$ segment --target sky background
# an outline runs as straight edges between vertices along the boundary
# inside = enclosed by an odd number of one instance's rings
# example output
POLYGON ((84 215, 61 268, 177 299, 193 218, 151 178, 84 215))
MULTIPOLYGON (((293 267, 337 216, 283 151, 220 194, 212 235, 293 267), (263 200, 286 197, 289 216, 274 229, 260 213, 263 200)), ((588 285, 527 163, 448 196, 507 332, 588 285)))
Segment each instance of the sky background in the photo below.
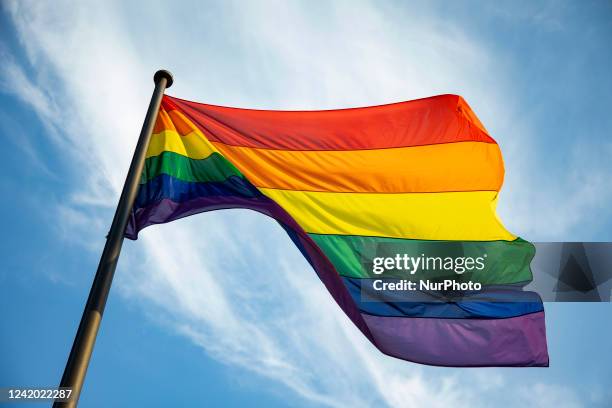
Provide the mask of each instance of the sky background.
MULTIPOLYGON (((508 230, 531 241, 612 241, 612 51, 612 3, 608 1, 538 2, 248 1, 140 1, 70 2, 2 1, 0 20, 0 198, 3 231, 0 242, 0 386, 53 386, 59 382, 153 88, 152 75, 159 68, 169 69, 176 77, 170 95, 213 104, 267 109, 325 109, 373 105, 453 92, 464 96, 501 147, 507 172, 498 211, 508 230)), ((547 369, 462 369, 427 367, 390 358, 377 351, 345 317, 281 228, 269 218, 241 209, 203 214, 144 230, 136 243, 126 240, 81 399, 83 407, 178 406, 406 406, 609 407, 612 402, 612 304, 545 304, 551 366, 547 369)))

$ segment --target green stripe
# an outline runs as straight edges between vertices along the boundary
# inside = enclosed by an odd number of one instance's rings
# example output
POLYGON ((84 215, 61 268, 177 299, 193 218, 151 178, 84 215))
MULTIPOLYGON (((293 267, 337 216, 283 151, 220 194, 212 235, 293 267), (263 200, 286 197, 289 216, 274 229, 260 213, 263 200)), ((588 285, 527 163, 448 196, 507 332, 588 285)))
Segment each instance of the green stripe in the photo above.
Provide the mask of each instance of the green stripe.
POLYGON ((484 284, 508 284, 531 281, 532 277, 530 263, 535 253, 534 245, 519 238, 513 241, 426 241, 376 237, 309 234, 334 265, 340 275, 353 278, 400 278, 415 281, 422 279, 453 279, 459 282, 466 282, 470 280, 484 284), (375 257, 395 257, 396 254, 406 254, 411 257, 450 257, 454 259, 461 257, 483 258, 484 267, 481 271, 473 267, 472 271, 466 271, 462 274, 458 274, 453 270, 438 269, 432 266, 429 270, 420 270, 412 275, 404 270, 389 270, 377 275, 372 270, 372 262, 375 257))
POLYGON ((204 159, 192 159, 173 152, 166 151, 157 156, 151 157, 146 159, 145 164, 140 183, 143 184, 155 177, 161 174, 166 174, 187 182, 221 182, 232 176, 236 176, 243 177, 239 170, 219 153, 214 153, 204 159))

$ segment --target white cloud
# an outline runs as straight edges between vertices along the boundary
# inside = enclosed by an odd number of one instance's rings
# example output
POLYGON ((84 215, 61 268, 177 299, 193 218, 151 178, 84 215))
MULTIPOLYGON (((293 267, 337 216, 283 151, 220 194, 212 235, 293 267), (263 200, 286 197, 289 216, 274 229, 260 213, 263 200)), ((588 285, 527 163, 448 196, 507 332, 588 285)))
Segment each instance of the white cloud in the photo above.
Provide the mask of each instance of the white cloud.
POLYGON ((525 401, 530 401, 529 407, 537 408, 578 408, 585 405, 579 401, 574 393, 569 389, 561 386, 537 383, 530 387, 524 387, 518 392, 525 401))
MULTIPOLYGON (((487 123, 495 123, 507 110, 502 68, 488 51, 455 26, 425 13, 406 22, 395 6, 357 2, 313 3, 277 2, 244 2, 176 7, 130 6, 122 11, 116 4, 58 2, 11 2, 8 6, 35 75, 31 79, 15 64, 4 66, 3 75, 14 81, 11 90, 32 106, 49 128, 57 130, 57 143, 70 148, 71 159, 76 160, 73 199, 57 212, 79 231, 84 219, 76 214, 88 208, 87 218, 98 218, 89 227, 102 232, 122 183, 152 88, 152 71, 163 66, 173 70, 177 81, 170 93, 197 100, 243 106, 277 108, 325 108, 366 105, 452 92, 464 94, 487 123)), ((425 368, 383 356, 373 348, 340 311, 284 233, 273 221, 251 212, 236 210, 201 215, 144 231, 138 243, 125 245, 118 282, 122 294, 156 310, 148 317, 180 333, 223 362, 244 367, 283 384, 308 401, 331 406, 387 405, 392 406, 484 406, 506 382, 502 374, 484 377, 469 371, 461 376, 452 370, 425 368)))

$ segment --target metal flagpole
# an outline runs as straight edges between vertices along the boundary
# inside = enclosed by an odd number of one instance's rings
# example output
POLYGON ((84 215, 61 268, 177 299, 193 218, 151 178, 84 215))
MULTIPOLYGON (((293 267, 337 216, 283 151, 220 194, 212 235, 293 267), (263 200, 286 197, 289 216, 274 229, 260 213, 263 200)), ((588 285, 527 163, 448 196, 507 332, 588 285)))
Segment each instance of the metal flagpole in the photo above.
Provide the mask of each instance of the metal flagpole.
POLYGON ((138 190, 139 182, 144 165, 146 152, 165 89, 171 86, 173 82, 173 78, 170 72, 165 70, 159 70, 154 75, 155 88, 146 115, 112 223, 89 295, 59 387, 71 388, 72 392, 68 401, 57 401, 53 404, 53 408, 76 407, 78 401, 101 320, 122 246, 125 231, 138 190))

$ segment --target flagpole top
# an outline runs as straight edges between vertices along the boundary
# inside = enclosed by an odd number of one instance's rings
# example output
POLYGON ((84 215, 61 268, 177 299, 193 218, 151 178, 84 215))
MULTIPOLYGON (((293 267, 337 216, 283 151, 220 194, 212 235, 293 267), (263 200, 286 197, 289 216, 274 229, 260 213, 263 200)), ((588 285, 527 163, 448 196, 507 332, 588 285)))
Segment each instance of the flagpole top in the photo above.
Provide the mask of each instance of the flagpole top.
POLYGON ((173 77, 171 73, 169 71, 165 70, 158 70, 154 75, 154 81, 156 84, 163 78, 167 79, 166 80, 166 88, 168 88, 172 86, 173 82, 173 77))

